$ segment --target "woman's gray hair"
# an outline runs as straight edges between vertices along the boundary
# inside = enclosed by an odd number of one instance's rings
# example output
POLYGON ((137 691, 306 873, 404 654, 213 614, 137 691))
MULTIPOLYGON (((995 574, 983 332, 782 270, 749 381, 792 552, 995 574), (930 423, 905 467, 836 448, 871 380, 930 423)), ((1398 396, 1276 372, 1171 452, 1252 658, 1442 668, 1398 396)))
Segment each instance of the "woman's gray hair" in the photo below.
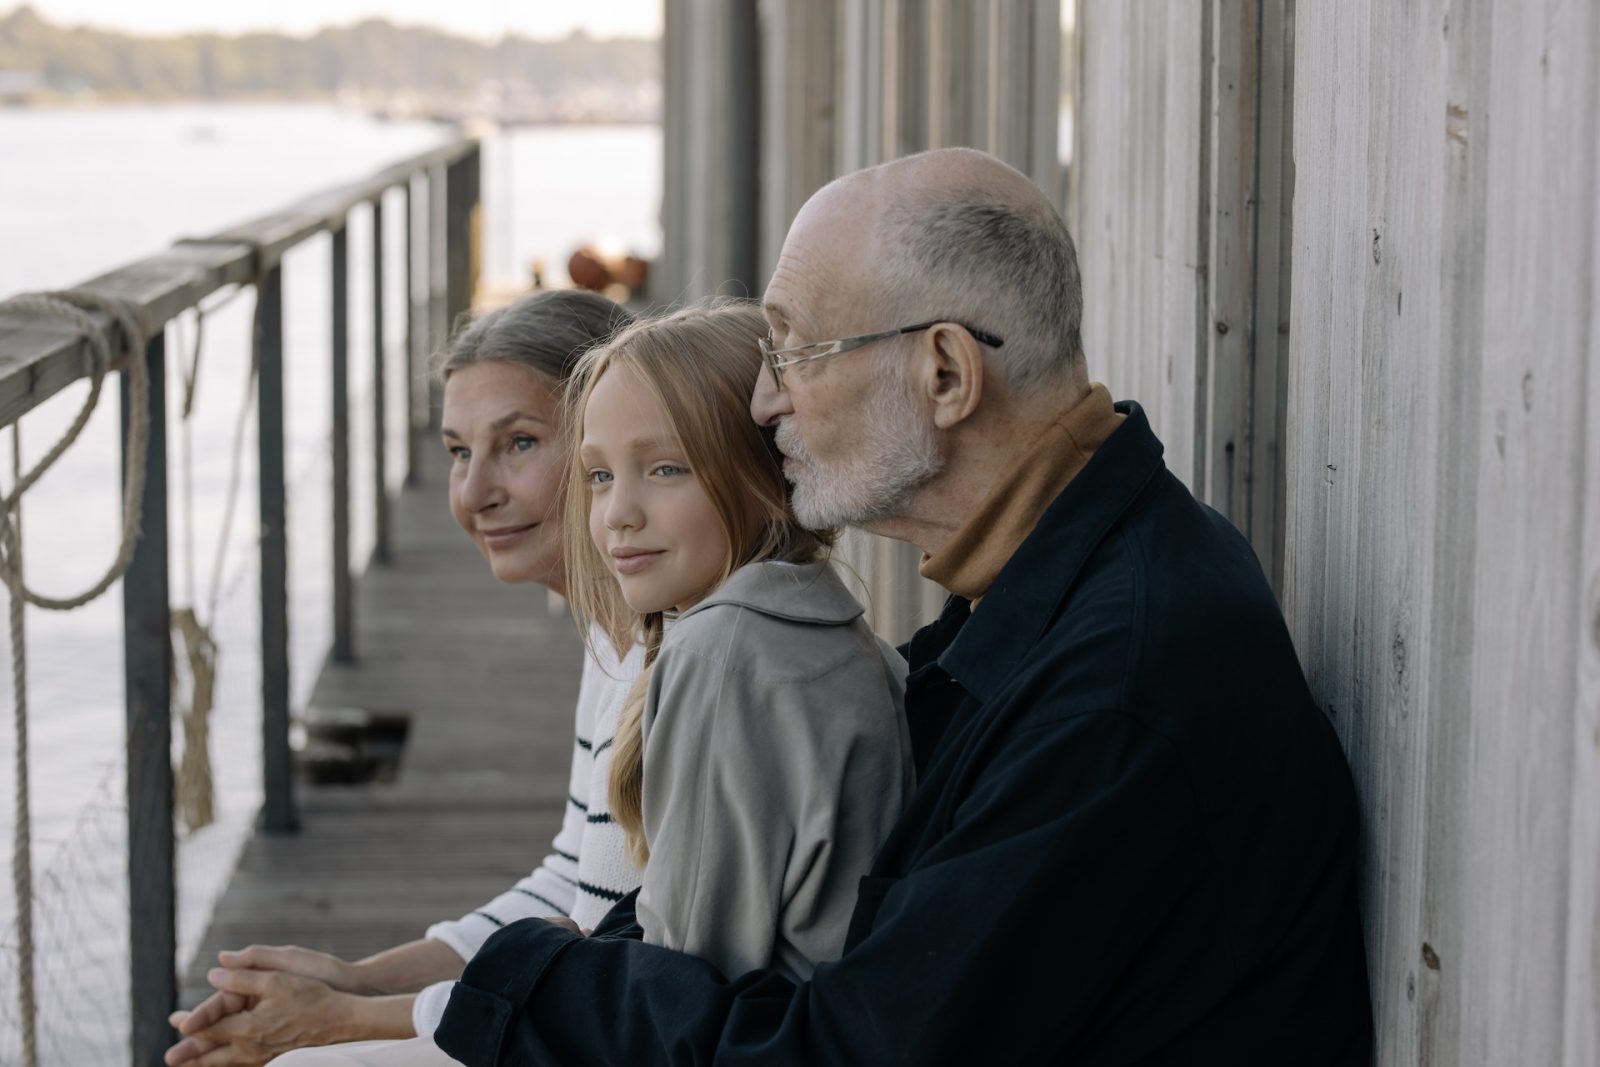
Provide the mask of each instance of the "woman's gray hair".
POLYGON ((524 296, 509 305, 486 312, 460 325, 450 344, 431 358, 428 372, 441 383, 460 367, 487 361, 504 361, 524 365, 546 376, 556 388, 564 387, 583 353, 633 322, 633 315, 614 302, 593 292, 574 290, 540 290, 524 296))

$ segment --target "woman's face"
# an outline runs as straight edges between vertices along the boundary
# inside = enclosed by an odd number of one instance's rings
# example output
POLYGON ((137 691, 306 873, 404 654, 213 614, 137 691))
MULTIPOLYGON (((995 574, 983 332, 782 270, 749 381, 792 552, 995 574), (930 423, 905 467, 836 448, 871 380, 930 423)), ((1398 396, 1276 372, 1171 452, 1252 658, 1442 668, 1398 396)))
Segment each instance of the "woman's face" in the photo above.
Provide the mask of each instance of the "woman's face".
POLYGON ((453 370, 444 387, 441 435, 450 457, 449 501, 452 514, 486 558, 496 578, 505 583, 537 582, 563 594, 566 588, 561 545, 561 508, 566 470, 560 445, 558 392, 545 377, 528 367, 505 361, 485 361, 453 370))

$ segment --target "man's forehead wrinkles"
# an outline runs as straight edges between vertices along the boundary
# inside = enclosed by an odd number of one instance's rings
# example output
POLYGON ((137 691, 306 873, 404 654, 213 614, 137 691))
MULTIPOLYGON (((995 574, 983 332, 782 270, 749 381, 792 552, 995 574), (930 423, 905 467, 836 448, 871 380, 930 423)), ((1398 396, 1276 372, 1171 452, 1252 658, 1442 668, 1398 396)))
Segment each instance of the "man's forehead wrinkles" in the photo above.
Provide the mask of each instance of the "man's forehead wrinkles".
POLYGON ((786 255, 775 270, 768 291, 776 290, 775 297, 769 306, 787 320, 789 327, 814 331, 820 324, 843 318, 848 309, 846 298, 849 290, 848 272, 828 263, 824 257, 808 255, 786 255))

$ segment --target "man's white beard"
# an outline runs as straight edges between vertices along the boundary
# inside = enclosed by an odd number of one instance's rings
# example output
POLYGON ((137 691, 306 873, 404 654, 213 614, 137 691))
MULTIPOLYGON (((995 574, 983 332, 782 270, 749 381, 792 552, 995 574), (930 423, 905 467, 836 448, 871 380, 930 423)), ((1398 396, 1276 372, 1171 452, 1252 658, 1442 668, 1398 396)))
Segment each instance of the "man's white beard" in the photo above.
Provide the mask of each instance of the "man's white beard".
POLYGON ((820 468, 798 437, 789 418, 780 421, 776 431, 776 443, 791 460, 787 473, 794 486, 792 505, 798 523, 811 530, 863 524, 901 514, 911 495, 943 471, 944 462, 933 427, 913 401, 901 362, 890 362, 888 374, 874 374, 873 394, 864 439, 857 445, 843 444, 844 458, 820 468))

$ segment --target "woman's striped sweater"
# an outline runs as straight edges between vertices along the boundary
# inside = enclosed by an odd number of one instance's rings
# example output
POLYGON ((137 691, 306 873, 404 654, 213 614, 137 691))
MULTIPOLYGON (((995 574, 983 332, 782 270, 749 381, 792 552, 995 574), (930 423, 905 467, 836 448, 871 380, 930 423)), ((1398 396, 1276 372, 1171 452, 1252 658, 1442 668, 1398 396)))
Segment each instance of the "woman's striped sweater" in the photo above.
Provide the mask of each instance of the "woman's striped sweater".
MULTIPOLYGON (((642 873, 627 860, 622 829, 610 818, 607 792, 612 743, 620 711, 642 668, 642 647, 636 645, 620 662, 606 637, 591 635, 592 654, 585 656, 577 706, 569 792, 561 829, 538 867, 505 892, 460 918, 431 925, 424 936, 446 943, 464 959, 470 959, 495 930, 515 920, 531 917, 568 916, 583 929, 593 928, 616 901, 639 886, 642 873)), ((412 1013, 419 1034, 431 1034, 441 1016, 453 982, 443 982, 422 992, 412 1013)))

